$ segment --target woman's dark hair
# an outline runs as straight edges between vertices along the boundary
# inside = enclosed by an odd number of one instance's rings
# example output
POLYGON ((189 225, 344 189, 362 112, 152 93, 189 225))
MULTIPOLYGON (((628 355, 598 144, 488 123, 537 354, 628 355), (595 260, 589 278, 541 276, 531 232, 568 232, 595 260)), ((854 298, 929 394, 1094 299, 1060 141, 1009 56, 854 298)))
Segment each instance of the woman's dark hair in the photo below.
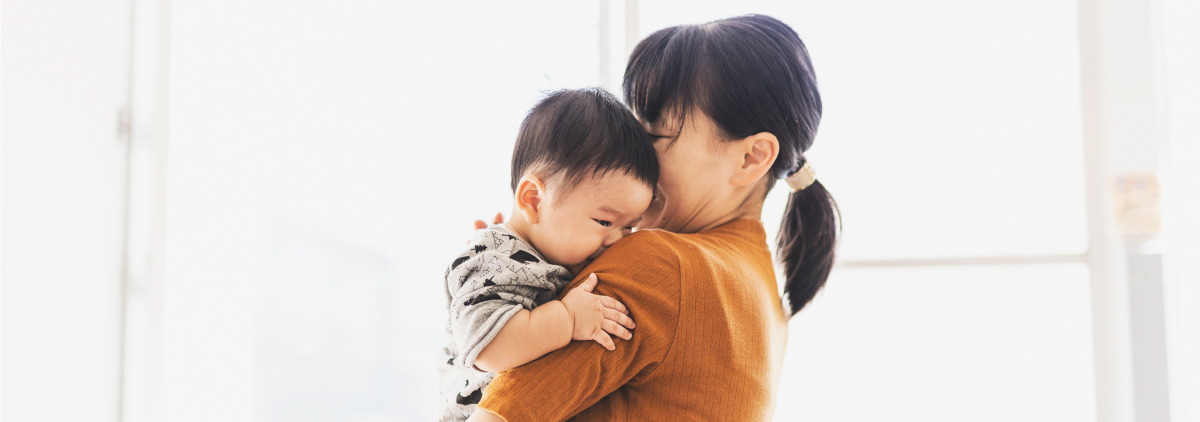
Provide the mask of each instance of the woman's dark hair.
MULTIPOLYGON (((776 181, 797 171, 806 161, 804 154, 812 145, 822 113, 822 105, 813 68, 805 45, 789 26, 769 16, 747 15, 696 25, 683 25, 660 30, 643 39, 633 51, 624 75, 624 93, 627 103, 641 118, 652 123, 665 116, 677 116, 684 121, 697 109, 713 120, 725 140, 738 140, 762 132, 774 133, 779 142, 779 152, 766 185, 768 193, 776 181)), ((784 294, 789 304, 789 315, 793 315, 809 303, 824 284, 832 268, 840 218, 832 196, 819 181, 804 189, 791 194, 777 238, 779 259, 785 268, 784 294)))
POLYGON ((513 152, 511 167, 511 186, 515 193, 522 176, 531 170, 544 180, 560 175, 559 189, 570 190, 587 176, 600 175, 610 171, 622 171, 644 182, 652 188, 658 183, 659 169, 656 153, 645 129, 629 109, 610 93, 596 88, 555 91, 549 94, 531 109, 522 123, 513 152))

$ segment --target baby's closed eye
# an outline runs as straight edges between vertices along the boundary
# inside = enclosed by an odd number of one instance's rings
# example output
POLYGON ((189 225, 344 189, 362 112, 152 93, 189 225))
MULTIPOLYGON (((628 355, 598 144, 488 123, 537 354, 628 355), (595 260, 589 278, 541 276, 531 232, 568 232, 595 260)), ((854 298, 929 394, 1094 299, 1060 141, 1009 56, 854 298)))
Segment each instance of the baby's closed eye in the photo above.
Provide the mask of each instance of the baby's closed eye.
POLYGON ((602 226, 607 228, 612 226, 612 224, 610 221, 594 219, 593 220, 602 226))

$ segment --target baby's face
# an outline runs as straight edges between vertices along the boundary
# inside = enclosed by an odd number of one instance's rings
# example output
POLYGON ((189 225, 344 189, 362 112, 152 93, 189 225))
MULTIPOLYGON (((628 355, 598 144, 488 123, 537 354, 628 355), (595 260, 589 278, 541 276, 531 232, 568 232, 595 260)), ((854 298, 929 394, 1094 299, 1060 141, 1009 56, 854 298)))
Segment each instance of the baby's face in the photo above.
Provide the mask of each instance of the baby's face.
POLYGON ((548 199, 539 206, 538 220, 531 235, 533 246, 552 263, 564 266, 576 274, 609 246, 632 232, 652 199, 652 190, 646 183, 617 170, 583 181, 562 195, 557 195, 553 188, 547 193, 548 199))

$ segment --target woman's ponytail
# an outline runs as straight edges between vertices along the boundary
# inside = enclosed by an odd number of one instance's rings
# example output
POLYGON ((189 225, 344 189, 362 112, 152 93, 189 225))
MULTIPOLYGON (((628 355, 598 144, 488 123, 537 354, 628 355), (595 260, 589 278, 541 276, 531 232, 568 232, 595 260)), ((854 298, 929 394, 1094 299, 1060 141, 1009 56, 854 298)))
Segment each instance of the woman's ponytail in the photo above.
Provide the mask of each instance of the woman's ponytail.
POLYGON ((840 216, 836 203, 830 194, 819 181, 813 181, 809 186, 791 193, 777 237, 778 257, 784 268, 784 295, 786 299, 789 319, 810 302, 825 283, 832 269, 840 222, 840 216))

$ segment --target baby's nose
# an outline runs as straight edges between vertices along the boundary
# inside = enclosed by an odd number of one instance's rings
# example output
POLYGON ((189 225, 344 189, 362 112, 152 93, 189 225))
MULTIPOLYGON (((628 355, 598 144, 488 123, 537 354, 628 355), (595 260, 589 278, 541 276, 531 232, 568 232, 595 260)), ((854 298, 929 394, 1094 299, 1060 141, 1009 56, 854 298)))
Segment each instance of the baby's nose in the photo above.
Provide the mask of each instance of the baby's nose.
POLYGON ((610 246, 615 243, 623 237, 623 231, 613 231, 606 237, 603 243, 603 246, 606 247, 610 246))

